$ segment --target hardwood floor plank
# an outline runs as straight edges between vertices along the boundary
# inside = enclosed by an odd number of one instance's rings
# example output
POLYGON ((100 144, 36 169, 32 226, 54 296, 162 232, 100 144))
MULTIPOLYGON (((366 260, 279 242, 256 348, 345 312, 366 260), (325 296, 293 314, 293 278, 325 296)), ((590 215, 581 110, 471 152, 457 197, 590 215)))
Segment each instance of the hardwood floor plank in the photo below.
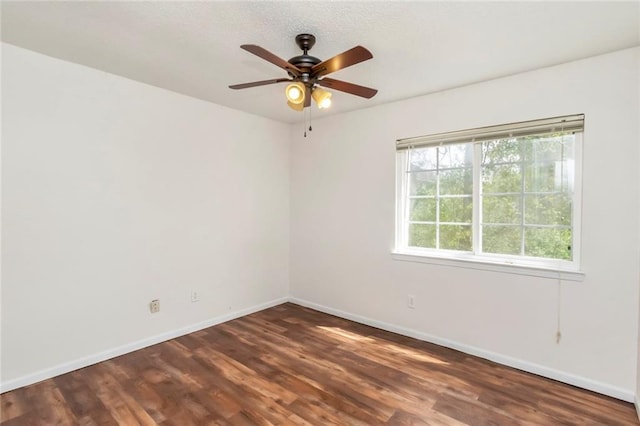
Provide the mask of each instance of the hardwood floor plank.
POLYGON ((39 387, 31 386, 25 388, 26 403, 29 407, 29 411, 26 418, 38 419, 41 424, 72 424, 76 422, 76 419, 65 400, 58 387, 51 380, 39 387))
POLYGON ((474 400, 462 397, 458 397, 448 394, 440 394, 437 402, 433 408, 438 412, 466 424, 471 424, 480 426, 487 425, 499 425, 504 426, 521 424, 520 422, 502 413, 502 410, 482 404, 474 400))
POLYGON ((352 417, 348 414, 340 411, 336 408, 319 401, 308 402, 303 400, 298 400, 286 407, 312 425, 349 425, 366 426, 376 424, 364 422, 352 417))
POLYGON ((102 402, 86 383, 81 371, 76 371, 71 373, 59 376, 52 380, 57 385, 65 399, 70 409, 77 418, 79 423, 86 422, 89 420, 82 420, 90 416, 99 420, 99 424, 106 425, 116 425, 117 423, 102 402))
POLYGON ((2 402, 0 416, 0 421, 7 422, 26 413, 28 410, 28 406, 26 403, 25 387, 15 391, 6 393, 2 397, 2 402))
POLYGON ((203 390, 195 394, 196 399, 211 412, 217 414, 224 419, 229 419, 238 414, 242 409, 242 405, 241 401, 237 401, 225 392, 216 388, 215 390, 203 390))
POLYGON ((387 424, 397 426, 421 426, 425 425, 432 426, 465 426, 467 423, 462 423, 452 418, 431 410, 426 415, 420 416, 415 415, 399 410, 392 417, 387 424))
POLYGON ((22 388, 0 395, 1 425, 199 425, 454 425, 639 425, 633 405, 432 344, 348 321, 293 304, 287 303, 22 388))

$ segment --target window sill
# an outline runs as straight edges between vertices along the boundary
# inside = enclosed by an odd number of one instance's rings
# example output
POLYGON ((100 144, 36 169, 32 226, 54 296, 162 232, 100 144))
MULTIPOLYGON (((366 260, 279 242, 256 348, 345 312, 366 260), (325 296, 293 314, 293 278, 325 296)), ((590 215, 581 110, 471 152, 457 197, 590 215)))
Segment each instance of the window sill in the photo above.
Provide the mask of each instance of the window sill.
POLYGON ((494 262, 483 259, 483 260, 463 258, 444 257, 406 252, 394 251, 392 254, 392 260, 411 262, 425 263, 446 266, 473 269, 537 277, 553 279, 560 279, 566 281, 583 281, 585 277, 585 273, 581 271, 573 271, 561 269, 555 269, 536 266, 521 265, 517 265, 504 262, 494 262))

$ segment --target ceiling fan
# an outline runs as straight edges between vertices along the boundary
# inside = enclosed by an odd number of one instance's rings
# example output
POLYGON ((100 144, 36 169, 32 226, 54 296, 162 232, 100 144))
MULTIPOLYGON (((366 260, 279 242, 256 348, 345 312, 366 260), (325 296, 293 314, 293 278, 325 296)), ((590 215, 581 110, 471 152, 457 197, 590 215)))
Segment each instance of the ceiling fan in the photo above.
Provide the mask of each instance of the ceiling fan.
POLYGON ((373 57, 370 51, 360 45, 323 61, 307 53, 314 46, 316 39, 312 34, 300 34, 295 37, 296 43, 304 54, 292 58, 287 61, 256 45, 250 44, 240 45, 241 48, 287 71, 289 78, 280 78, 240 84, 230 85, 230 89, 242 89, 279 83, 290 82, 285 91, 289 106, 295 110, 300 111, 311 105, 311 97, 315 100, 319 108, 325 108, 331 105, 331 93, 320 88, 320 86, 366 98, 372 98, 378 90, 327 77, 326 75, 367 60, 373 57))

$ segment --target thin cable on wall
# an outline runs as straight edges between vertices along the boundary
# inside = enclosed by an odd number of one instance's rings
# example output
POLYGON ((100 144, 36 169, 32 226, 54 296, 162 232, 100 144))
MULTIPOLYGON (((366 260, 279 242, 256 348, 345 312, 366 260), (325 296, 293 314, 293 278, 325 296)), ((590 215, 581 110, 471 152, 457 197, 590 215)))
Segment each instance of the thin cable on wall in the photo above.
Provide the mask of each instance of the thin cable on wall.
POLYGON ((561 273, 562 272, 558 271, 557 286, 557 310, 556 315, 557 313, 556 336, 556 344, 560 343, 562 337, 561 328, 561 313, 562 291, 561 292, 562 285, 562 280, 561 273))

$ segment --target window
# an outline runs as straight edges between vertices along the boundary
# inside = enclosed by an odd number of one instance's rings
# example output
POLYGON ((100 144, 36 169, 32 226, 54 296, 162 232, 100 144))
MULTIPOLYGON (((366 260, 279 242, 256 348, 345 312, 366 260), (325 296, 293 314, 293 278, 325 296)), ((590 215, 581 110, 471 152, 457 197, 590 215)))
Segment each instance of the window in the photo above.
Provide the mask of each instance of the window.
POLYGON ((578 269, 580 208, 580 152, 584 115, 575 115, 406 139, 397 141, 397 219, 396 252, 416 255, 442 257, 574 271, 578 269))

